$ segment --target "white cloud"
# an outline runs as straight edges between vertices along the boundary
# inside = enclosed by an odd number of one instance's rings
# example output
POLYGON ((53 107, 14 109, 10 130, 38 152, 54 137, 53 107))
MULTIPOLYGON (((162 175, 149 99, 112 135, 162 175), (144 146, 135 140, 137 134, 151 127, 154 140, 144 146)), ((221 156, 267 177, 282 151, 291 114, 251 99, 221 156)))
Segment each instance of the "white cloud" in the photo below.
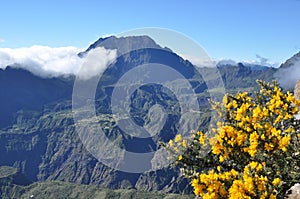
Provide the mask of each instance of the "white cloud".
POLYGON ((273 63, 269 61, 265 58, 261 57, 262 56, 257 55, 257 59, 259 60, 241 60, 223 59, 213 59, 214 62, 218 65, 238 65, 236 64, 241 63, 247 66, 256 65, 262 66, 275 67, 275 68, 279 66, 279 63, 273 63))
POLYGON ((267 58, 261 56, 257 54, 256 55, 256 60, 242 61, 242 63, 254 65, 258 65, 272 67, 278 67, 279 65, 279 63, 269 62, 271 61, 267 58))
POLYGON ((95 49, 89 52, 89 53, 86 57, 81 69, 80 70, 78 74, 78 77, 82 79, 89 79, 89 78, 97 76, 106 69, 107 66, 115 61, 117 56, 117 50, 107 50, 103 47, 99 47, 95 49))
POLYGON ((216 62, 212 60, 207 57, 203 58, 204 57, 198 57, 190 55, 182 54, 177 54, 180 56, 184 59, 189 61, 194 65, 200 67, 212 67, 216 66, 216 62))
MULTIPOLYGON (((62 47, 54 48, 46 46, 33 46, 28 48, 18 48, 14 49, 8 48, 0 48, 0 68, 5 68, 8 66, 22 68, 26 69, 35 74, 44 77, 56 77, 62 75, 69 75, 71 74, 76 75, 80 69, 83 63, 85 63, 86 57, 90 57, 88 55, 94 52, 92 50, 85 58, 80 58, 77 54, 83 50, 76 47, 68 46, 70 47, 62 47)), ((104 68, 115 59, 114 50, 107 50, 103 48, 97 48, 94 51, 98 53, 98 60, 99 62, 97 66, 103 69, 104 68)), ((86 78, 88 73, 95 73, 95 68, 90 66, 90 70, 85 68, 85 76, 86 78)))
POLYGON ((214 60, 216 61, 218 65, 235 65, 239 64, 235 61, 230 59, 224 59, 220 60, 214 60))
POLYGON ((279 69, 274 75, 274 76, 279 83, 281 87, 288 89, 292 89, 300 79, 300 58, 296 57, 292 59, 290 62, 290 66, 286 68, 279 68, 279 69))
POLYGON ((214 67, 217 65, 224 65, 228 64, 233 65, 237 65, 238 63, 242 63, 246 65, 257 65, 273 67, 278 67, 279 65, 279 63, 272 63, 269 61, 270 60, 259 55, 256 55, 257 60, 244 60, 238 61, 230 59, 214 59, 206 58, 191 56, 192 55, 179 54, 182 58, 187 60, 189 61, 194 65, 200 67, 214 67))

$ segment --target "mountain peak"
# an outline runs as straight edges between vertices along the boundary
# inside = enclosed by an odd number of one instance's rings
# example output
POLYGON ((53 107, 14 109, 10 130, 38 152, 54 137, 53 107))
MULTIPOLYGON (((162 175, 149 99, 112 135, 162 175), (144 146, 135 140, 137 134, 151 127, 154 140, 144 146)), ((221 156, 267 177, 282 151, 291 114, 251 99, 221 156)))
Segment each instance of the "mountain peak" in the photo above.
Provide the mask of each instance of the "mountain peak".
POLYGON ((287 60, 282 64, 281 63, 280 68, 288 68, 298 62, 300 62, 300 52, 297 53, 287 60))
POLYGON ((162 49, 162 47, 157 44, 151 37, 144 35, 146 36, 133 36, 121 37, 111 36, 104 38, 100 38, 95 42, 89 46, 89 47, 86 51, 79 54, 79 56, 82 56, 91 50, 96 48, 99 47, 103 47, 106 49, 117 49, 118 54, 123 54, 129 52, 133 50, 144 48, 151 48, 162 49))

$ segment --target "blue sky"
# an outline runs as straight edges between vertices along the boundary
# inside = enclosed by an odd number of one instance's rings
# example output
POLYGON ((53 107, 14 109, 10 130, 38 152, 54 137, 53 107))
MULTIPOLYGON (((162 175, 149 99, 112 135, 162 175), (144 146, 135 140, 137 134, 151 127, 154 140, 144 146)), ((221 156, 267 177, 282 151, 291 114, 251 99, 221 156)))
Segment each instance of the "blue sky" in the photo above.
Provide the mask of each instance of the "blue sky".
POLYGON ((28 47, 34 45, 44 45, 53 47, 72 46, 85 48, 92 42, 104 35, 120 33, 131 29, 147 27, 156 27, 172 29, 184 34, 198 42, 206 51, 210 57, 219 59, 250 60, 256 59, 256 55, 268 58, 272 63, 284 61, 300 50, 300 27, 299 23, 300 13, 300 0, 294 0, 166 0, 153 0, 149 1, 143 0, 112 0, 108 1, 92 0, 26 0, 22 1, 16 0, 2 0, 1 4, 0 21, 0 48, 11 48, 28 47))

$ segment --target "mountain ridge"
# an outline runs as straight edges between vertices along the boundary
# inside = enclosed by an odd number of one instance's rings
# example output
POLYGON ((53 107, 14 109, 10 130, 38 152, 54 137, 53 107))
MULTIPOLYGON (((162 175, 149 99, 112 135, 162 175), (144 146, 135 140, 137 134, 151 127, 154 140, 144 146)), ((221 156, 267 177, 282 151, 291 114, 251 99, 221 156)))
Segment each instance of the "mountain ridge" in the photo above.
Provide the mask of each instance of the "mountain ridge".
MULTIPOLYGON (((95 184, 110 188, 134 188, 140 190, 185 193, 191 193, 191 188, 186 179, 179 175, 178 169, 169 167, 164 169, 140 174, 133 174, 117 171, 104 165, 92 156, 84 147, 76 132, 72 112, 72 90, 75 77, 41 78, 23 69, 8 67, 0 72, 0 83, 1 97, 0 110, 10 107, 7 112, 0 112, 0 118, 9 117, 8 121, 0 120, 0 166, 12 166, 19 169, 21 174, 31 181, 51 181, 55 180, 83 184, 95 184)), ((122 132, 110 115, 110 101, 114 84, 121 76, 134 67, 140 64, 155 63, 170 65, 185 76, 191 84, 196 93, 198 102, 201 106, 200 121, 200 128, 206 129, 210 120, 209 94, 206 84, 200 75, 207 75, 210 81, 214 81, 215 77, 211 68, 197 68, 198 72, 194 69, 192 64, 171 51, 166 50, 146 39, 146 44, 140 45, 141 40, 125 47, 119 51, 124 52, 134 47, 151 45, 158 48, 135 49, 120 56, 115 63, 109 66, 100 82, 96 95, 97 115, 104 119, 100 123, 101 127, 105 127, 110 138, 117 140, 121 147, 139 146, 142 144, 132 142, 131 137, 122 132)), ((178 130, 177 120, 180 115, 179 109, 172 109, 167 107, 176 107, 175 99, 158 86, 152 85, 146 88, 139 88, 133 96, 132 103, 132 115, 139 116, 135 123, 146 124, 149 120, 147 114, 152 105, 159 102, 168 110, 174 110, 168 113, 170 118, 164 129, 168 134, 158 133, 157 141, 166 141, 175 136, 178 130)), ((243 64, 218 67, 227 92, 249 91, 253 92, 257 89, 255 81, 258 78, 268 81, 272 80, 277 69, 261 67, 252 68, 243 64)), ((99 39, 90 49, 103 45, 103 40, 99 39)), ((117 42, 112 42, 111 47, 115 47, 117 42)), ((126 43, 130 40, 121 40, 126 43)))
POLYGON ((285 69, 290 67, 296 63, 294 62, 299 62, 300 60, 300 52, 299 52, 295 54, 290 58, 285 61, 285 62, 280 65, 280 68, 285 68, 285 69))

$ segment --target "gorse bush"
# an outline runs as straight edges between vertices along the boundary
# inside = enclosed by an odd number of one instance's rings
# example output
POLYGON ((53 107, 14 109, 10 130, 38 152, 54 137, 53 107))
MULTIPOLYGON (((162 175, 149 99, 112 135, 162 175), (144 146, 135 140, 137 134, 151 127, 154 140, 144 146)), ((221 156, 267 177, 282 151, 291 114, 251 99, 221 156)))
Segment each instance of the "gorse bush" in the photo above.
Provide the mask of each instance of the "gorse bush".
POLYGON ((287 189, 300 180, 300 159, 299 150, 300 144, 299 123, 295 116, 298 112, 298 107, 300 104, 290 92, 283 92, 275 81, 270 83, 259 81, 260 91, 251 95, 245 92, 234 95, 227 94, 223 99, 223 103, 212 103, 214 108, 218 113, 217 124, 208 132, 193 132, 190 139, 185 139, 179 134, 165 146, 176 159, 175 164, 180 167, 183 174, 190 179, 196 196, 200 196, 204 199, 213 198, 230 198, 234 199, 245 198, 283 198, 287 189))

